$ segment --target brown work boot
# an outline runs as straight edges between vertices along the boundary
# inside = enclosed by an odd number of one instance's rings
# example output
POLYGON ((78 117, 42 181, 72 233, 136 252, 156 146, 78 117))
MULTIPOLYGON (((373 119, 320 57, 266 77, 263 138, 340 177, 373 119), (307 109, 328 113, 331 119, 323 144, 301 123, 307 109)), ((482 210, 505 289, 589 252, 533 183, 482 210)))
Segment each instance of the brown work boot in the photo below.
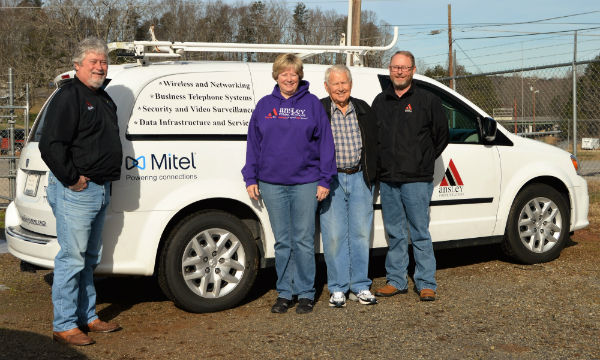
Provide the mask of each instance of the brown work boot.
POLYGON ((386 285, 376 290, 374 294, 377 296, 384 297, 389 297, 393 296, 397 294, 405 294, 407 293, 407 289, 398 289, 393 286, 389 284, 386 284, 386 285))
POLYGON ((420 292, 420 300, 423 301, 434 301, 436 297, 436 294, 434 290, 430 289, 422 289, 420 292))
POLYGON ((97 319, 86 325, 84 329, 90 332, 107 333, 116 331, 121 330, 121 328, 118 324, 101 321, 100 319, 97 319))
POLYGON ((80 346, 90 345, 95 343, 95 341, 84 333, 78 328, 74 328, 69 330, 60 332, 53 332, 53 340, 64 344, 80 346))

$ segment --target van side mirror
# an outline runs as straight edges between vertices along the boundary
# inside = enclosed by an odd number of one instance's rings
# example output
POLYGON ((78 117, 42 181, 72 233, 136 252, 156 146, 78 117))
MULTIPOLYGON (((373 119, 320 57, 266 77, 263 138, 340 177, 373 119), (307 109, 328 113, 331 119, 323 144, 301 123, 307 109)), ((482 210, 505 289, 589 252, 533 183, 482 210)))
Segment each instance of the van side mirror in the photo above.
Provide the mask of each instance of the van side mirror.
POLYGON ((480 118, 478 116, 478 121, 483 139, 488 143, 494 142, 496 136, 497 126, 497 122, 490 117, 480 118))

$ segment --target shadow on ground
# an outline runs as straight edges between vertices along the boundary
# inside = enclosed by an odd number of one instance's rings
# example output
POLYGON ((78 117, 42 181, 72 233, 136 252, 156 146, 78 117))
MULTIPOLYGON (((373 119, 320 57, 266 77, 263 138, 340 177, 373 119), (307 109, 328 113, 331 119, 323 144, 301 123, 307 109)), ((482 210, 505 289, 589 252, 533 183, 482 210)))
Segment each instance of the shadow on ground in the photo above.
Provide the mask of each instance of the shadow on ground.
MULTIPOLYGON (((125 311, 140 303, 170 301, 162 292, 155 277, 131 276, 122 277, 96 277, 95 282, 98 296, 97 300, 98 304, 106 303, 111 304, 99 312, 99 316, 105 321, 109 321, 125 311)), ((438 270, 453 268, 495 261, 501 261, 511 263, 517 263, 512 259, 506 256, 502 251, 499 244, 440 250, 435 251, 438 270)), ((249 293, 239 305, 243 305, 254 301, 262 297, 270 291, 276 289, 277 276, 274 268, 258 269, 255 283, 249 293)), ((323 293, 328 294, 326 287, 327 283, 326 265, 322 255, 317 255, 317 268, 315 282, 315 299, 319 299, 323 293)), ((376 255, 370 257, 369 278, 385 278, 386 274, 385 267, 385 251, 378 250, 376 255)), ((414 273, 414 259, 409 249, 410 260, 408 273, 411 279, 414 273)), ((43 276, 48 284, 52 283, 52 272, 43 276)), ((575 246, 576 244, 570 237, 565 247, 575 246)))
POLYGON ((50 337, 30 332, 4 329, 0 328, 0 359, 33 359, 37 360, 42 359, 88 359, 88 357, 70 346, 54 342, 50 337))

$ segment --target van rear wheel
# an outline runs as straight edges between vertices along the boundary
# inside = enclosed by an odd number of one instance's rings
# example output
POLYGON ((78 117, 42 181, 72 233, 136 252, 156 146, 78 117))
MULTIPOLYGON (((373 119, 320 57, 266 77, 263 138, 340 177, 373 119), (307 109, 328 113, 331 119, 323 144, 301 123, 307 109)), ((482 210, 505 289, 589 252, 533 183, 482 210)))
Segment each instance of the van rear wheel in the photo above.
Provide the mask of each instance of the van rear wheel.
POLYGON ((251 288, 256 277, 258 265, 257 248, 250 231, 237 217, 223 211, 211 210, 196 213, 188 216, 179 223, 170 234, 160 258, 158 279, 164 293, 179 307, 187 311, 198 313, 218 311, 233 307, 243 300, 251 288))
POLYGON ((506 254, 525 264, 532 264, 550 261, 558 257, 568 238, 570 223, 570 215, 567 201, 563 195, 553 188, 544 184, 532 184, 525 188, 517 195, 510 211, 504 240, 502 248, 506 254))

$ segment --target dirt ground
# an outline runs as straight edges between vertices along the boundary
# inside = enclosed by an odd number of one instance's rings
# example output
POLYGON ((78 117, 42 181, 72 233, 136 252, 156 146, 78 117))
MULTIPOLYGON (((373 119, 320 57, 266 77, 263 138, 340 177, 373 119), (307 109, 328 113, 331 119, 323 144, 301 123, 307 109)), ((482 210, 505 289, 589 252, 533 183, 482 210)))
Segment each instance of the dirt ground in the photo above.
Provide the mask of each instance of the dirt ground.
MULTIPOLYGON (((528 266, 514 263, 500 254, 497 246, 438 251, 438 301, 423 304, 414 293, 383 299, 376 306, 365 306, 350 302, 345 309, 328 308, 323 264, 318 268, 317 301, 314 313, 299 316, 293 310, 283 315, 271 314, 269 310, 276 297, 274 271, 262 270, 251 294, 243 304, 231 310, 207 314, 191 314, 178 309, 162 295, 154 278, 132 277, 97 278, 99 316, 103 319, 119 322, 124 330, 110 334, 93 334, 96 345, 76 348, 51 342, 51 272, 46 270, 33 273, 19 271, 19 260, 8 254, 0 254, 0 359, 230 359, 339 358, 358 359, 381 358, 428 359, 600 359, 600 243, 597 226, 575 233, 558 259, 548 263, 528 266)), ((371 275, 377 288, 385 283, 384 258, 374 257, 371 263, 371 275)))

